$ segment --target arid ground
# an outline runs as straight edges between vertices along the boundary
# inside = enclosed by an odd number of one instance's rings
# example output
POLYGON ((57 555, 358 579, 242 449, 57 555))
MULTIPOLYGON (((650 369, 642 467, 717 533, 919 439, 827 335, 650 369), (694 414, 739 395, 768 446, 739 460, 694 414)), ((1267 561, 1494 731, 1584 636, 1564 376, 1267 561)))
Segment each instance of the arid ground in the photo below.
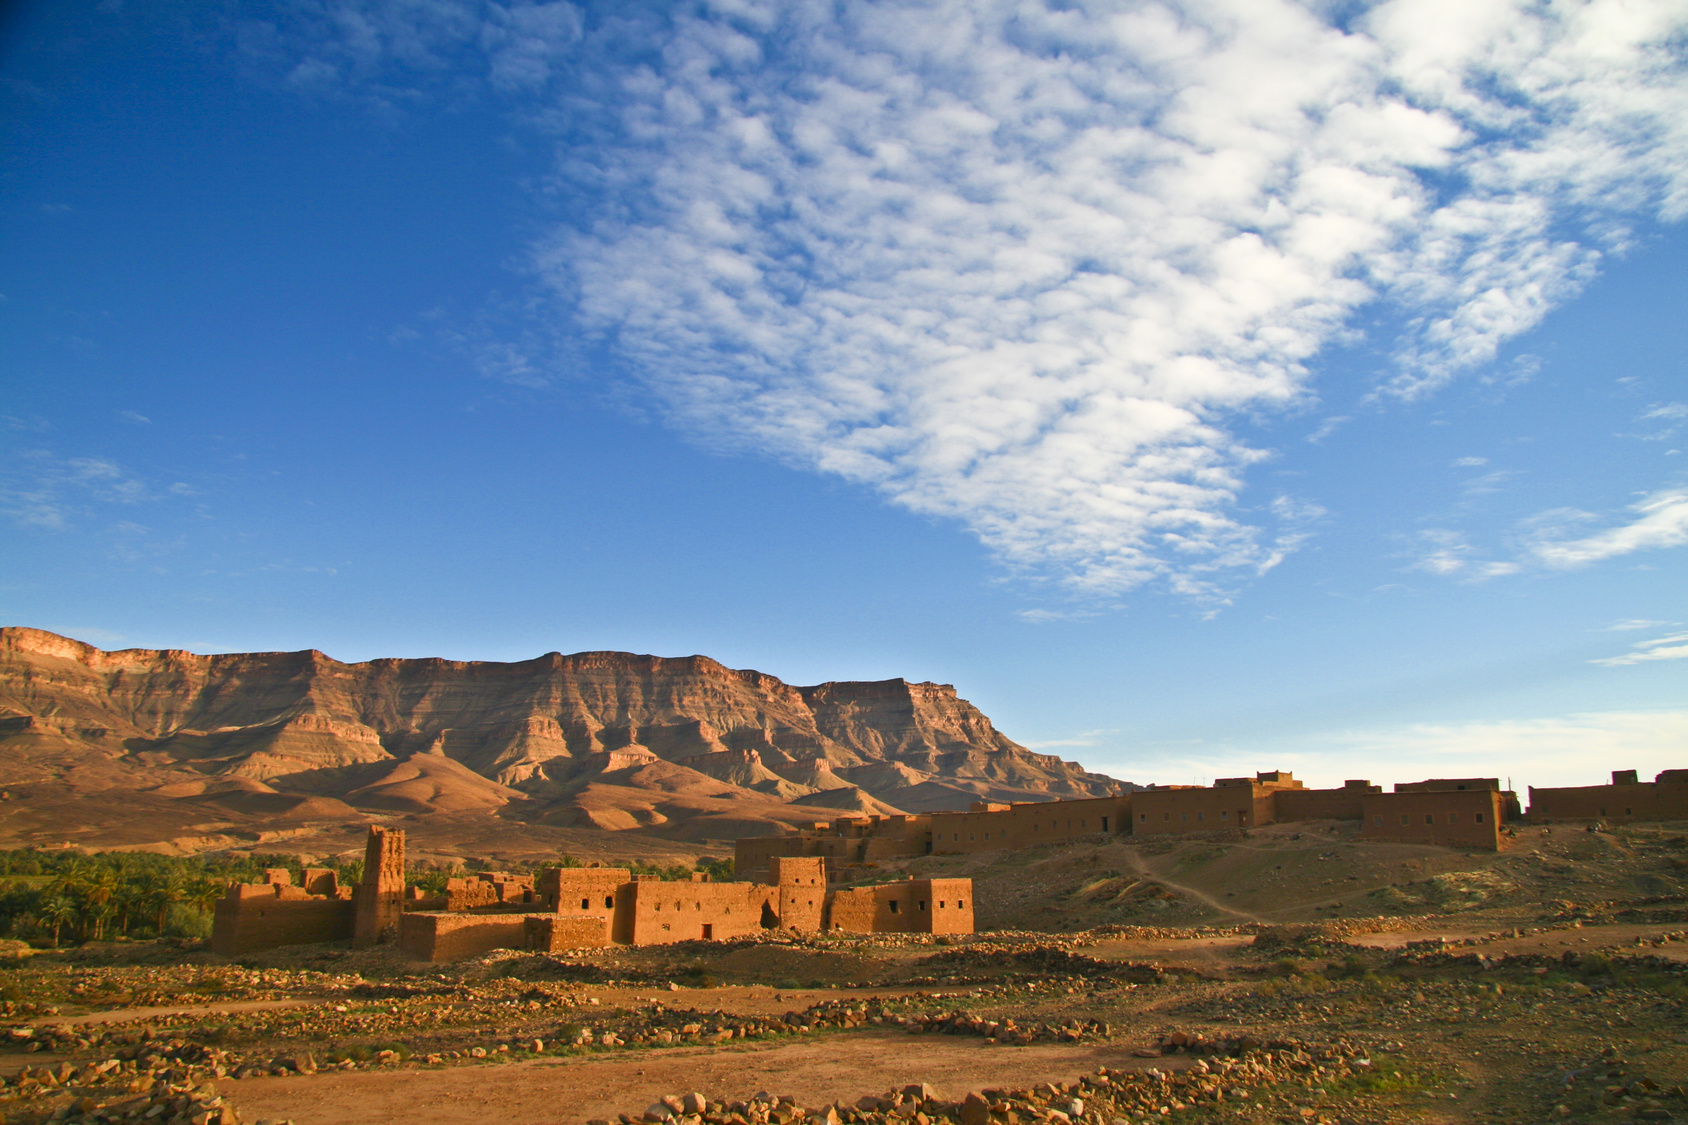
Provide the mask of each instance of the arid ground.
MULTIPOLYGON (((967 938, 818 936, 773 932, 755 941, 587 951, 559 957, 506 952, 446 966, 409 962, 384 949, 300 946, 230 962, 189 944, 114 943, 32 956, 0 971, 5 1120, 342 1123, 675 1121, 679 1125, 790 1125, 809 1120, 907 1125, 1113 1125, 1117 1122, 1587 1122, 1688 1119, 1688 903, 1681 880, 1688 840, 1677 828, 1525 830, 1501 856, 1356 843, 1303 826, 1231 838, 1073 847, 969 860, 984 924, 999 928, 967 938)), ((914 869, 960 869, 962 860, 919 860, 914 869)))

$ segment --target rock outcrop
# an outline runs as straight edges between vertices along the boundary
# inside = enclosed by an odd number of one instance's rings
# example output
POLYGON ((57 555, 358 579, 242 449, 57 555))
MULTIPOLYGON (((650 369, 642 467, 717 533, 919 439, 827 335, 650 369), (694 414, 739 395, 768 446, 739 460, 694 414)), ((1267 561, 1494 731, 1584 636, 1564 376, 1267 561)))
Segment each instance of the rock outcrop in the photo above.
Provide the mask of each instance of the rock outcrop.
POLYGON ((554 653, 515 663, 390 658, 347 665, 318 652, 200 655, 178 650, 105 650, 42 630, 0 628, 0 742, 18 780, 72 764, 82 783, 151 788, 218 778, 215 789, 159 791, 162 798, 214 806, 229 814, 270 808, 290 815, 342 807, 412 813, 482 811, 545 823, 645 828, 702 819, 716 840, 757 821, 769 832, 815 815, 789 801, 853 787, 894 808, 961 808, 980 798, 1016 800, 1102 795, 1121 783, 1013 743, 949 685, 891 680, 794 687, 761 672, 730 669, 706 657, 665 658, 614 652, 554 653))

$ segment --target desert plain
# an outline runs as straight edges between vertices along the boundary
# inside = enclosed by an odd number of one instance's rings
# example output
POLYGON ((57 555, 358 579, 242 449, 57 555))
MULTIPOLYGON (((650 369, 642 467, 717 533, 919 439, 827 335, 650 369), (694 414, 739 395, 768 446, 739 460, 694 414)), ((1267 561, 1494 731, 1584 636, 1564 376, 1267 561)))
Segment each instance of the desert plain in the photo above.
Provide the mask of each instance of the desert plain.
POLYGON ((979 933, 952 937, 771 932, 749 940, 543 954, 503 951, 444 965, 408 960, 391 947, 293 946, 229 960, 183 939, 100 942, 19 957, 0 970, 4 1120, 187 1123, 485 1123, 752 1125, 853 1122, 893 1125, 1112 1125, 1147 1121, 1381 1123, 1673 1121, 1687 1116, 1688 825, 1522 827, 1500 854, 1355 840, 1344 824, 1303 823, 1176 839, 1107 838, 1015 852, 910 859, 907 873, 974 878, 979 933))

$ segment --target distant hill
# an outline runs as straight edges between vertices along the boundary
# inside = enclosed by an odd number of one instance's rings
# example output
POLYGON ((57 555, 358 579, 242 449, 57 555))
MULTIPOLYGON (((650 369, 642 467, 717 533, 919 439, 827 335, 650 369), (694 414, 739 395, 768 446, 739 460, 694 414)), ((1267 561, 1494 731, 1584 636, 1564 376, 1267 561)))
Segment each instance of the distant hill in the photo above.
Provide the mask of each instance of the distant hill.
POLYGON ((0 628, 0 788, 0 845, 68 838, 146 845, 150 839, 207 839, 268 824, 271 835, 298 833, 300 822, 340 817, 502 819, 506 824, 628 831, 693 842, 775 832, 837 812, 962 809, 975 800, 1034 800, 1101 795, 1131 786, 1012 742, 949 685, 898 680, 793 686, 760 672, 730 669, 702 655, 672 659, 616 652, 554 653, 516 663, 391 658, 347 665, 318 652, 200 655, 177 650, 105 650, 46 631, 0 628))

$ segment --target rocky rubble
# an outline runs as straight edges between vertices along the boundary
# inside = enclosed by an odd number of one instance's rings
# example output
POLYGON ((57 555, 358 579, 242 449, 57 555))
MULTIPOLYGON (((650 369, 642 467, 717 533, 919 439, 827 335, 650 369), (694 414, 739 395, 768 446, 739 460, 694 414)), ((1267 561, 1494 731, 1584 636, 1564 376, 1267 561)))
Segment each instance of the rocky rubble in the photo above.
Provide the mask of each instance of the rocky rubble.
MULTIPOLYGON (((1276 1040, 1251 1047, 1232 1046, 1233 1058, 1211 1043, 1206 1049, 1209 1055, 1180 1070, 1123 1071, 1103 1068, 1070 1082, 1042 1084, 1029 1089, 983 1089, 952 1100, 923 1082, 830 1105, 803 1107, 792 1098, 763 1093, 748 1101, 721 1102, 696 1092, 665 1096, 638 1113, 621 1113, 618 1125, 1020 1125, 1105 1125, 1161 1119, 1173 1112, 1201 1107, 1250 1106, 1263 1109, 1266 1100, 1282 1100, 1274 1088, 1300 1082, 1298 1119, 1323 1125, 1336 1125, 1341 1119, 1334 1107, 1318 1104, 1324 1092, 1316 1083, 1335 1082, 1372 1065, 1350 1044, 1317 1045, 1288 1040, 1276 1040)), ((606 1119, 587 1125, 613 1125, 606 1119)))

